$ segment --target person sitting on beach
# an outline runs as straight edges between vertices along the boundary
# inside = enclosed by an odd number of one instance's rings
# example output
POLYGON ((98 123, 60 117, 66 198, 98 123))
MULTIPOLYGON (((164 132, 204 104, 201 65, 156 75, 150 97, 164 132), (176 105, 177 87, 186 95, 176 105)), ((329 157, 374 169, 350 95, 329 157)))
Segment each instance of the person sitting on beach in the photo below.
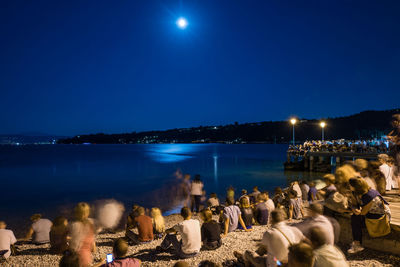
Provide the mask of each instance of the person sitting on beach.
POLYGON ((266 199, 264 194, 259 194, 257 198, 257 200, 258 204, 255 207, 254 213, 255 217, 257 223, 261 225, 267 225, 268 223, 269 215, 269 211, 268 207, 266 203, 266 199))
POLYGON ((165 221, 160 209, 155 207, 154 206, 151 210, 151 214, 153 226, 153 231, 154 237, 155 239, 159 239, 163 237, 165 233, 165 221))
MULTIPOLYGON (((245 197, 243 198, 241 198, 240 205, 240 209, 242 218, 245 224, 247 229, 252 229, 252 228, 254 217, 252 208, 250 207, 249 198, 245 197)), ((239 224, 239 229, 244 229, 240 226, 239 224)))
POLYGON ((238 200, 239 204, 240 203, 242 198, 248 198, 250 203, 250 199, 247 193, 247 190, 246 189, 242 189, 241 191, 241 195, 238 200))
POLYGON ((217 211, 217 207, 221 206, 220 205, 219 200, 216 193, 212 193, 211 192, 210 197, 207 201, 207 205, 209 209, 214 213, 212 214, 220 214, 217 211))
POLYGON ((293 181, 290 186, 290 189, 296 191, 297 195, 297 199, 298 198, 302 199, 302 192, 300 187, 298 181, 293 181))
POLYGON ((302 193, 302 199, 303 203, 307 202, 308 200, 308 193, 310 188, 307 182, 303 180, 300 184, 300 188, 302 193))
POLYGON ((234 253, 235 257, 246 266, 264 267, 277 266, 277 260, 286 265, 288 261, 289 246, 305 240, 304 236, 298 228, 286 225, 284 221, 285 216, 283 211, 280 209, 276 209, 271 212, 271 220, 272 226, 264 234, 262 240, 256 253, 247 250, 244 254, 242 254, 236 251, 234 253))
POLYGON ((68 234, 68 222, 66 218, 62 216, 59 216, 54 219, 53 224, 50 231, 50 251, 55 254, 61 254, 66 250, 68 249, 68 242, 67 238, 68 234))
POLYGON ((84 267, 91 266, 93 260, 92 256, 92 252, 96 251, 95 240, 95 227, 93 223, 93 220, 89 218, 90 212, 90 207, 86 202, 81 202, 77 204, 74 210, 75 216, 75 220, 69 226, 69 248, 77 254, 79 258, 79 266, 84 267))
POLYGON ((32 238, 33 243, 38 245, 48 243, 50 242, 50 231, 52 226, 52 222, 50 220, 42 218, 42 214, 35 214, 31 216, 31 218, 32 224, 28 232, 25 237, 25 240, 28 240, 32 238))
POLYGON ((312 244, 313 250, 314 259, 314 263, 313 267, 345 267, 349 265, 342 251, 332 244, 326 239, 326 231, 321 227, 316 227, 311 229, 310 234, 310 240, 312 244))
POLYGON ((136 228, 136 222, 135 218, 139 216, 138 211, 139 205, 134 204, 131 211, 127 217, 126 233, 129 230, 136 228))
POLYGON ((238 227, 239 222, 240 224, 245 231, 249 231, 251 230, 247 229, 241 216, 241 212, 238 206, 235 205, 235 201, 233 197, 228 197, 226 201, 227 205, 227 207, 225 207, 221 213, 220 220, 223 224, 223 226, 224 236, 225 236, 230 232, 235 231, 238 227))
MULTIPOLYGON (((323 206, 318 203, 312 203, 310 206, 310 217, 303 221, 295 225, 303 234, 305 236, 310 240, 310 232, 313 228, 320 227, 323 231, 324 237, 328 244, 334 245, 335 237, 335 232, 332 224, 328 218, 323 215, 323 206)), ((339 231, 340 233, 340 228, 339 231)))
POLYGON ((200 224, 198 220, 191 219, 191 210, 187 207, 183 207, 181 210, 181 216, 183 217, 184 221, 178 224, 171 228, 166 230, 167 235, 162 242, 157 248, 158 250, 165 251, 172 245, 175 253, 181 258, 188 258, 196 256, 199 252, 201 248, 201 235, 200 224), (179 234, 181 237, 181 241, 178 241, 176 234, 179 234))
POLYGON ((145 209, 142 207, 137 208, 138 215, 135 219, 135 226, 136 224, 138 230, 138 234, 134 233, 132 228, 126 232, 126 236, 132 243, 136 245, 142 243, 152 241, 154 237, 153 234, 153 225, 152 218, 146 215, 145 214, 145 209))
POLYGON ((114 258, 112 262, 99 265, 102 267, 138 267, 141 265, 141 261, 138 259, 126 256, 128 251, 129 246, 126 240, 122 238, 118 238, 118 239, 114 241, 113 248, 113 256, 114 258))
POLYGON ((275 209, 275 205, 273 200, 269 198, 269 193, 266 191, 262 193, 265 196, 263 197, 267 200, 265 201, 268 211, 269 209, 269 213, 273 211, 275 209))
POLYGON ((274 194, 273 199, 272 199, 274 203, 277 208, 281 206, 283 203, 285 199, 285 195, 281 187, 276 187, 274 190, 274 194))
POLYGON ((304 213, 302 205, 302 201, 301 199, 297 197, 297 191, 293 190, 289 190, 288 194, 289 198, 289 202, 288 217, 289 220, 294 219, 300 219, 304 217, 304 213))
POLYGON ((328 198, 337 191, 337 189, 335 185, 335 176, 331 174, 327 174, 323 177, 326 185, 326 186, 319 191, 320 194, 326 199, 328 198))
POLYGON ((2 252, 2 255, 0 254, 0 261, 1 263, 1 258, 7 259, 11 254, 11 248, 17 241, 13 232, 13 231, 6 229, 7 225, 4 221, 0 221, 0 253, 2 252))
POLYGON ((257 198, 259 194, 261 194, 260 190, 259 192, 258 186, 254 186, 253 188, 253 192, 248 195, 250 198, 250 203, 253 204, 257 201, 257 198))
POLYGON ((291 245, 289 248, 288 258, 288 262, 287 267, 314 267, 313 262, 313 251, 312 247, 308 244, 304 242, 299 242, 301 243, 291 245))
POLYGON ((203 221, 203 223, 201 227, 201 236, 203 244, 203 248, 207 250, 213 250, 218 248, 222 245, 221 236, 220 237, 221 230, 220 226, 217 222, 212 219, 212 214, 211 210, 207 209, 202 210, 202 211, 200 216, 203 221))

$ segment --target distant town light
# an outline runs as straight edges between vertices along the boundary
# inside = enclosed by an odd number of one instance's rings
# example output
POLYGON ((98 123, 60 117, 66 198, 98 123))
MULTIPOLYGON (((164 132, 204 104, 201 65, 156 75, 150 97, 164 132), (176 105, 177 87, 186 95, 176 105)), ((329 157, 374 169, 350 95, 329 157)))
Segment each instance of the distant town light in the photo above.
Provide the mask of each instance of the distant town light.
POLYGON ((320 121, 320 125, 323 129, 326 125, 326 123, 322 121, 321 123, 320 121))
POLYGON ((294 118, 293 117, 290 121, 292 125, 296 124, 297 120, 294 118))

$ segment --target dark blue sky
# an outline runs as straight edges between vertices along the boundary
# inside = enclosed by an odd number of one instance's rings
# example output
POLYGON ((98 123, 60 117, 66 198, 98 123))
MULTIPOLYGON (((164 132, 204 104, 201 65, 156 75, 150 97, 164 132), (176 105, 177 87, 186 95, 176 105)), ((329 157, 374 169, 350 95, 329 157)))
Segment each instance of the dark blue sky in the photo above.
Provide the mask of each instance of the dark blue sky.
POLYGON ((400 107, 400 1, 241 1, 237 0, 159 1, 25 1, 7 0, 0 3, 0 133, 40 132, 63 135, 103 132, 112 133, 231 123, 286 119, 293 114, 308 118, 348 115, 369 109, 390 109, 400 107), (187 17, 189 24, 185 30, 177 29, 175 22, 179 16, 187 17))

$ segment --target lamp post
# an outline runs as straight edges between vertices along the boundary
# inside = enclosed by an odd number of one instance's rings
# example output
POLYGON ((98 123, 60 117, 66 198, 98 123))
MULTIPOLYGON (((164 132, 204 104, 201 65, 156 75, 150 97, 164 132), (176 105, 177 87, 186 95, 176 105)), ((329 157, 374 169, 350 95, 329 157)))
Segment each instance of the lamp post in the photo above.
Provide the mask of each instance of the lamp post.
POLYGON ((321 124, 320 125, 322 133, 322 143, 324 140, 324 129, 326 125, 327 124, 323 121, 319 123, 321 124))
POLYGON ((290 121, 290 122, 292 125, 292 131, 293 143, 293 147, 295 144, 295 132, 294 127, 297 121, 295 118, 292 118, 290 121))

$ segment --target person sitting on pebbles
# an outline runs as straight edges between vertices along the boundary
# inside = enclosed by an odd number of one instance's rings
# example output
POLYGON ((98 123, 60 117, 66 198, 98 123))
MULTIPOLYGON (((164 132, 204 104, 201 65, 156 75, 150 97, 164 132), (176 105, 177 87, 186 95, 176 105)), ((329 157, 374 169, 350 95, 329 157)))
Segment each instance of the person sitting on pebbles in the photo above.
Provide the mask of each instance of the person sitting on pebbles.
POLYGON ((220 222, 222 223, 224 231, 224 236, 225 236, 230 232, 235 231, 238 227, 239 222, 240 224, 245 231, 251 231, 251 229, 247 229, 247 228, 241 216, 241 212, 238 206, 235 205, 235 201, 233 197, 228 197, 226 201, 228 206, 224 208, 220 215, 220 222))
POLYGON ((141 263, 142 262, 138 259, 126 256, 128 251, 129 246, 127 242, 124 238, 119 238, 114 242, 113 247, 113 261, 108 263, 100 263, 92 267, 121 267, 123 266, 126 267, 140 267, 141 263))
POLYGON ((184 221, 178 224, 171 228, 166 230, 167 234, 162 243, 157 248, 158 251, 166 251, 170 247, 174 248, 174 253, 181 258, 188 258, 196 256, 200 252, 201 246, 201 237, 200 222, 197 220, 191 219, 191 210, 187 207, 183 207, 180 213, 184 220, 184 221), (181 237, 181 241, 178 241, 176 234, 179 234, 181 237))
POLYGON ((289 246, 300 242, 304 240, 307 240, 298 228, 286 225, 284 221, 285 215, 281 209, 276 209, 271 212, 271 219, 272 227, 264 233, 263 237, 256 254, 248 250, 243 255, 235 250, 234 255, 238 260, 238 261, 243 263, 247 266, 266 267, 277 266, 278 261, 285 264, 288 262, 289 246))
POLYGON ((42 218, 42 214, 35 214, 31 216, 31 218, 32 224, 28 232, 25 237, 25 240, 30 240, 32 237, 32 242, 37 245, 45 244, 50 242, 50 233, 52 225, 52 223, 50 220, 42 218))
POLYGON ((3 221, 0 221, 0 263, 2 259, 7 259, 11 254, 11 246, 15 244, 17 241, 14 234, 11 230, 6 229, 7 224, 3 221))

